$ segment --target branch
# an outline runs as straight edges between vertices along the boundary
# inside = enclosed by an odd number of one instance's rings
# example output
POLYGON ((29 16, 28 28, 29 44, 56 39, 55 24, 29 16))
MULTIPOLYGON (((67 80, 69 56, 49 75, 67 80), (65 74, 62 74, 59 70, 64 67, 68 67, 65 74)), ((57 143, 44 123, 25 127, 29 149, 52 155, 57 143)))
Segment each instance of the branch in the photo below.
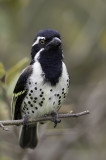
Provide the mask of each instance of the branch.
MULTIPOLYGON (((23 125, 24 121, 23 119, 19 120, 14 120, 0 121, 0 126, 3 130, 7 130, 9 129, 4 127, 6 126, 11 126, 15 125, 20 126, 18 125, 23 125)), ((89 112, 88 110, 85 111, 77 113, 72 113, 62 114, 58 114, 58 118, 64 118, 79 117, 90 113, 89 112)), ((37 122, 48 121, 53 121, 53 117, 50 115, 51 116, 47 116, 34 119, 30 119, 28 120, 28 124, 33 124, 37 122)))

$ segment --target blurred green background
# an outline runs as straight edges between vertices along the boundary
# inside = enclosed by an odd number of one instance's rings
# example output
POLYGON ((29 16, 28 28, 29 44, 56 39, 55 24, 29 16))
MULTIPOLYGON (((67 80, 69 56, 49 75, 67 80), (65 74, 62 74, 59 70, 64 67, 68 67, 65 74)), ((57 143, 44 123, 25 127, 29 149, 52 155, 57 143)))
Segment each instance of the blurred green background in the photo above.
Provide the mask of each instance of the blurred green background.
POLYGON ((106 0, 53 0, 0 0, 0 73, 2 81, 0 84, 0 120, 10 119, 10 108, 12 93, 15 84, 20 72, 29 62, 32 42, 37 32, 42 29, 51 28, 59 31, 61 35, 63 43, 64 56, 65 56, 64 60, 67 66, 71 79, 71 84, 69 93, 66 101, 63 106, 61 111, 66 113, 71 111, 75 112, 79 112, 87 109, 90 110, 90 114, 76 119, 72 118, 63 120, 56 129, 53 128, 53 124, 51 123, 39 126, 39 144, 35 150, 22 150, 18 144, 18 133, 19 127, 8 127, 9 131, 7 132, 0 129, 0 160, 36 160, 90 160, 106 160, 106 0), (3 76, 6 69, 6 85, 3 84, 3 76))

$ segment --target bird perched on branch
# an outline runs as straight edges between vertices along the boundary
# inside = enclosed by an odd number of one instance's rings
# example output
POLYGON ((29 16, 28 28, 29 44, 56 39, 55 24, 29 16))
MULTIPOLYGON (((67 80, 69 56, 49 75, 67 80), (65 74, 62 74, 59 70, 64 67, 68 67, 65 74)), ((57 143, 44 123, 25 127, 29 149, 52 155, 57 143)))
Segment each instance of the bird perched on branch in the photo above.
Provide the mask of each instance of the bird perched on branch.
POLYGON ((13 93, 12 106, 12 118, 15 120, 24 118, 24 124, 22 127, 21 132, 19 138, 19 143, 22 148, 35 148, 37 144, 38 140, 37 139, 37 124, 33 125, 28 125, 27 123, 27 119, 30 118, 35 118, 44 116, 49 114, 53 115, 54 127, 61 121, 59 120, 58 119, 58 111, 66 97, 68 91, 69 85, 69 76, 65 65, 62 60, 63 60, 62 45, 60 34, 56 31, 55 30, 47 29, 48 30, 43 30, 38 33, 34 40, 34 43, 32 44, 31 55, 31 60, 30 65, 25 68, 22 72, 17 82, 13 93))

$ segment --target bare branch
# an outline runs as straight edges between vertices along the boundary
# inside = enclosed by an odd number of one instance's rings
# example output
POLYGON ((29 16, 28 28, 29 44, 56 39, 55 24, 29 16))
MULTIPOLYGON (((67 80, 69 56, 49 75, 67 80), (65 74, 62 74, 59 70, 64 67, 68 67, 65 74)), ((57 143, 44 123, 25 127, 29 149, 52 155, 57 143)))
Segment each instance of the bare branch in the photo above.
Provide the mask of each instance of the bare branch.
POLYGON ((1 122, 0 125, 0 126, 3 130, 8 131, 8 127, 7 129, 1 122))
MULTIPOLYGON (((24 123, 23 119, 19 120, 12 120, 0 121, 0 127, 5 130, 8 130, 8 128, 3 127, 5 126, 9 126, 16 125, 20 126, 18 125, 23 125, 23 121, 24 123)), ((89 112, 88 110, 85 111, 77 113, 72 113, 62 114, 58 114, 58 118, 64 118, 79 117, 90 113, 89 112)), ((47 116, 34 119, 30 119, 28 120, 28 124, 33 124, 37 122, 46 121, 53 121, 53 119, 51 115, 49 116, 47 116)))

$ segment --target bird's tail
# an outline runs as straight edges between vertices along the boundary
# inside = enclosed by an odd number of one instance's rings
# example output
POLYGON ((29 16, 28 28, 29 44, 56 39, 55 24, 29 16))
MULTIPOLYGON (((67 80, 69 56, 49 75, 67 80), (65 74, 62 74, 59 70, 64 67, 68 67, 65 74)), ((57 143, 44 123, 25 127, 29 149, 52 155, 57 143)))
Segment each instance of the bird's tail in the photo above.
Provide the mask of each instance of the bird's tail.
POLYGON ((38 140, 37 137, 37 124, 33 126, 31 125, 25 126, 27 125, 22 126, 21 132, 19 138, 19 143, 22 148, 29 148, 34 149, 37 145, 38 140))

